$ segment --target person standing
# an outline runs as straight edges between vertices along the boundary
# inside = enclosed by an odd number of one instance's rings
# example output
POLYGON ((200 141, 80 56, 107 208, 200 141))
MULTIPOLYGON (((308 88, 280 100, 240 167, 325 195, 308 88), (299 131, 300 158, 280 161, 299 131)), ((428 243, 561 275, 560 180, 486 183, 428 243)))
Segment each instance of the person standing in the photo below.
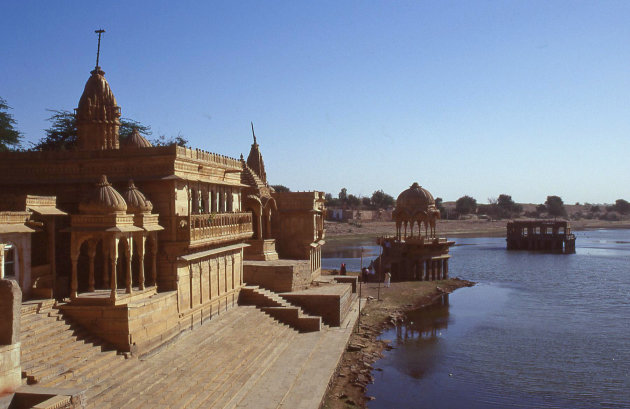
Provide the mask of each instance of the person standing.
POLYGON ((346 267, 345 263, 342 263, 340 269, 340 275, 344 275, 345 276, 347 274, 346 267))
POLYGON ((391 278, 391 274, 388 270, 385 274, 384 283, 385 287, 388 288, 390 287, 391 278))

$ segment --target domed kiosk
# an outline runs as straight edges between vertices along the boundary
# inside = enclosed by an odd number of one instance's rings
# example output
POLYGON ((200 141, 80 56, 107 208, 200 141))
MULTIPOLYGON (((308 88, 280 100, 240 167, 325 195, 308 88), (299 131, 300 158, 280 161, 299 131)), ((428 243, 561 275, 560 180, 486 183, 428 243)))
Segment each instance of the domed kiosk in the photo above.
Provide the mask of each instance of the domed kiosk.
POLYGON ((396 224, 396 236, 379 237, 378 242, 383 248, 382 254, 375 264, 381 278, 386 271, 390 272, 394 281, 420 280, 418 281, 446 279, 448 274, 449 247, 455 243, 446 239, 437 237, 436 229, 437 221, 440 217, 440 213, 436 206, 433 195, 415 181, 409 188, 400 193, 396 201, 396 207, 392 215, 393 219, 396 224), (417 234, 414 235, 414 225, 418 225, 417 234))

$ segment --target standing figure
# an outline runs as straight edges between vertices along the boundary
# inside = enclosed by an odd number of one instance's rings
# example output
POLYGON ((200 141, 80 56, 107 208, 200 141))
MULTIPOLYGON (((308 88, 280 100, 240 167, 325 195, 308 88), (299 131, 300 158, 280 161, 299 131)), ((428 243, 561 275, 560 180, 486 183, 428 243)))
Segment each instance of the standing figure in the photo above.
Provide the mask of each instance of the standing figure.
POLYGON ((390 286, 391 278, 391 274, 388 270, 385 274, 384 284, 386 288, 389 288, 390 286))
POLYGON ((340 269, 340 275, 344 275, 345 276, 347 274, 346 267, 345 263, 342 263, 340 269))

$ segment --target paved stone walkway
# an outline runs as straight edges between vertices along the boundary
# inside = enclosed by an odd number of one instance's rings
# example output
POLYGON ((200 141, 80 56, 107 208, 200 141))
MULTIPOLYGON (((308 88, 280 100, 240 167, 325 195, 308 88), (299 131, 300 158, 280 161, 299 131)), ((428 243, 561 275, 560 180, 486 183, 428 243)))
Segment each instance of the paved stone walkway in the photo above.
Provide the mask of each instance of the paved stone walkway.
POLYGON ((58 386, 88 388, 86 393, 88 408, 247 408, 256 409, 271 408, 314 409, 318 408, 350 335, 358 313, 356 305, 340 328, 325 328, 321 331, 301 334, 280 323, 253 307, 237 307, 224 313, 185 335, 153 356, 143 359, 131 358, 108 370, 96 384, 82 385, 78 382, 58 386))

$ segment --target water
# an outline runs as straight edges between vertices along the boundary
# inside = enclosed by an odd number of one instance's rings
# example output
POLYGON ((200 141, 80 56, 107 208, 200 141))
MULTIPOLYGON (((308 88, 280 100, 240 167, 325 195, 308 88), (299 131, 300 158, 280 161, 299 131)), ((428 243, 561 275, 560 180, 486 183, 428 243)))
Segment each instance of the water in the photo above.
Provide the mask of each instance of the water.
POLYGON ((475 287, 459 289, 436 306, 409 314, 408 323, 384 333, 383 338, 392 340, 393 349, 374 365, 383 371, 374 371, 375 383, 369 386, 367 394, 377 398, 368 404, 371 409, 393 408, 630 408, 630 254, 630 230, 577 231, 576 255, 564 255, 506 251, 504 238, 460 238, 451 250, 451 275, 479 282, 475 287))

